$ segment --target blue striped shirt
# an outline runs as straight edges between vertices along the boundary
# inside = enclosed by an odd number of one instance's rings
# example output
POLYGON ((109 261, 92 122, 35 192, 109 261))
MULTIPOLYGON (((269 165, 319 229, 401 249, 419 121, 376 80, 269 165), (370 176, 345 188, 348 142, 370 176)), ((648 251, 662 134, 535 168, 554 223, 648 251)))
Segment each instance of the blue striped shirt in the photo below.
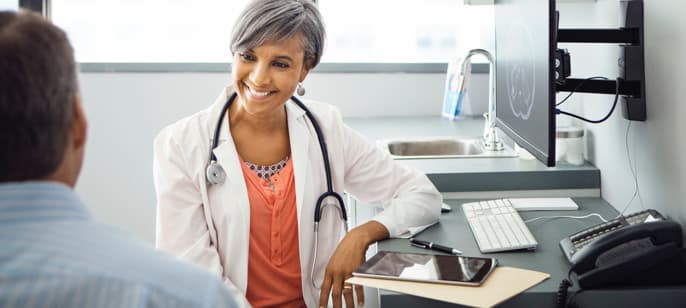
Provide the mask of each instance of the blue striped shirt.
POLYGON ((200 268, 177 260, 170 256, 160 252, 116 229, 95 221, 73 191, 66 186, 54 182, 0 183, 0 307, 236 307, 235 302, 219 278, 200 268))

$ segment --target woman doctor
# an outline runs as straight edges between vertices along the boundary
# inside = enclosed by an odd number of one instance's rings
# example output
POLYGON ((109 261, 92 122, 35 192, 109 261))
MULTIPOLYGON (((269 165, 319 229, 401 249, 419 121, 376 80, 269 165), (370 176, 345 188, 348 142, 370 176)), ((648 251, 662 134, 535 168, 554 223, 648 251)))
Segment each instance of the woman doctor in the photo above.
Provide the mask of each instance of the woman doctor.
MULTIPOLYGON (((383 239, 407 234, 410 228, 435 223, 440 213, 441 196, 424 174, 395 163, 391 158, 344 124, 337 109, 325 103, 307 102, 306 107, 318 123, 326 145, 333 189, 340 194, 344 191, 365 202, 382 202, 386 208, 370 221, 344 234, 336 198, 326 198, 315 244, 314 213, 318 198, 327 188, 323 157, 314 124, 291 97, 296 91, 303 96, 302 83, 312 68, 318 64, 323 50, 325 33, 320 14, 311 0, 258 0, 250 3, 241 14, 233 30, 230 47, 233 54, 232 84, 222 91, 210 107, 164 128, 156 138, 154 146, 154 175, 157 198, 157 220, 156 245, 160 249, 216 272, 234 292, 243 294, 251 306, 308 307, 327 306, 331 296, 334 307, 340 307, 344 298, 347 307, 354 307, 353 288, 343 282, 365 260, 365 253, 370 244, 383 239), (208 181, 206 170, 210 164, 210 150, 227 175, 223 181, 208 181), (216 148, 213 144, 215 129, 219 130, 216 148)), ((355 286, 358 306, 364 303, 362 287, 355 286)))

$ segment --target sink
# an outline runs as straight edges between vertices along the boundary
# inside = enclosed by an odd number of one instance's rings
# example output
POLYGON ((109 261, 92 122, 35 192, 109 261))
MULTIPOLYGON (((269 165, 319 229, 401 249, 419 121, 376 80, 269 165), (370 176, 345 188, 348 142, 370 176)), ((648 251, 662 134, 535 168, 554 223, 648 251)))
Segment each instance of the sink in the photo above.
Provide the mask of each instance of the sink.
POLYGON ((507 147, 501 151, 488 151, 483 148, 479 138, 432 137, 425 137, 421 138, 409 138, 380 140, 376 142, 383 150, 388 152, 396 159, 415 159, 438 158, 499 157, 515 157, 514 151, 507 147))
POLYGON ((475 139, 468 140, 460 139, 439 139, 437 140, 422 140, 400 141, 392 141, 387 144, 388 150, 391 155, 400 156, 427 156, 456 155, 460 156, 469 155, 477 155, 483 153, 483 151, 475 139))

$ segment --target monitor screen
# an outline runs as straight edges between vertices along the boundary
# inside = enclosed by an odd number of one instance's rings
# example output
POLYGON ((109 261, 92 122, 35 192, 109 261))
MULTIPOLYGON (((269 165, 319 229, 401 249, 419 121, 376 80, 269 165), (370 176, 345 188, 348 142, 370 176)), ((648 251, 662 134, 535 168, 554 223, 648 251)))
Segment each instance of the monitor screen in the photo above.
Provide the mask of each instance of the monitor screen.
POLYGON ((496 125, 520 146, 528 151, 539 160, 548 166, 555 166, 555 103, 554 70, 552 63, 556 47, 555 38, 556 29, 555 0, 495 0, 495 8, 496 125))

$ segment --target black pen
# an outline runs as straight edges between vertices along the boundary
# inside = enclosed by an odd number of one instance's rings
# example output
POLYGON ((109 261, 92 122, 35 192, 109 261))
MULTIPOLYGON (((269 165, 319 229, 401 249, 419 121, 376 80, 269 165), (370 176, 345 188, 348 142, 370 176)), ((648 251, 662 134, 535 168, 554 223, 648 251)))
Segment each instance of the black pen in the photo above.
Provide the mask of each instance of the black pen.
POLYGON ((414 238, 410 238, 411 245, 417 247, 427 249, 431 249, 451 254, 458 255, 462 254, 462 251, 449 247, 438 244, 431 242, 420 240, 414 238))

